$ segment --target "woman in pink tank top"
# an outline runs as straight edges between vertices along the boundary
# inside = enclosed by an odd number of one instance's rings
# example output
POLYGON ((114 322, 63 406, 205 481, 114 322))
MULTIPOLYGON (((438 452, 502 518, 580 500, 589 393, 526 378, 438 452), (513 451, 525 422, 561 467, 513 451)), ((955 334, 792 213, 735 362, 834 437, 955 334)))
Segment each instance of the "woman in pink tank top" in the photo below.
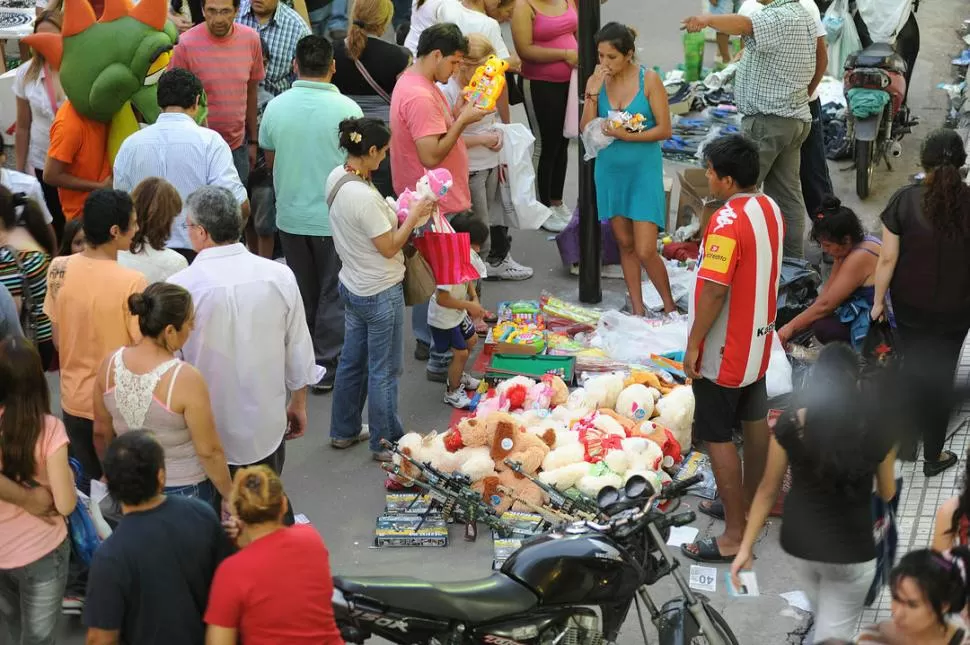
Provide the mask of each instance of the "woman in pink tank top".
POLYGON ((539 158, 537 173, 537 189, 540 201, 553 209, 553 215, 544 226, 556 232, 563 230, 571 217, 571 212, 562 202, 567 165, 568 140, 562 135, 571 75, 578 62, 578 45, 576 35, 578 28, 578 16, 574 0, 518 0, 512 17, 512 32, 516 50, 522 61, 523 93, 526 99, 525 104, 531 128, 536 135, 539 158))

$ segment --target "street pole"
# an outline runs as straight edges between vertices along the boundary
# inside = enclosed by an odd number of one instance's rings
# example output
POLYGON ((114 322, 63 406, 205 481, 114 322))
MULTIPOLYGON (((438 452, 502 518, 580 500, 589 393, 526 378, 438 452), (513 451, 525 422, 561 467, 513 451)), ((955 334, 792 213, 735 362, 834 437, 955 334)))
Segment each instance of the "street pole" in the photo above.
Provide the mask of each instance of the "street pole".
MULTIPOLYGON (((579 243, 580 251, 579 274, 579 301, 589 304, 596 304, 602 302, 601 273, 601 232, 597 214, 594 175, 594 161, 583 161, 584 149, 580 140, 579 151, 579 243)), ((594 71, 598 57, 594 41, 594 37, 600 26, 600 8, 601 0, 578 0, 578 16, 579 20, 578 39, 578 76, 579 108, 581 116, 585 101, 584 97, 587 80, 594 71)))

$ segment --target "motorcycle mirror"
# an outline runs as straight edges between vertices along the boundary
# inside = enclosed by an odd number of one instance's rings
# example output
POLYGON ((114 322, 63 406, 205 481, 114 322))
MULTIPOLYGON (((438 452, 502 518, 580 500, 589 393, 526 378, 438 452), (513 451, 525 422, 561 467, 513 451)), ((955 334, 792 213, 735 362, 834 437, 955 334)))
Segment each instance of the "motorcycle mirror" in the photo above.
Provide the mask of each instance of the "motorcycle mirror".
POLYGON ((634 475, 625 483, 625 496, 630 499, 640 499, 652 496, 654 493, 652 485, 642 475, 634 475))
POLYGON ((600 490, 597 496, 597 503, 600 508, 604 509, 620 500, 620 493, 617 488, 611 486, 607 486, 600 490))

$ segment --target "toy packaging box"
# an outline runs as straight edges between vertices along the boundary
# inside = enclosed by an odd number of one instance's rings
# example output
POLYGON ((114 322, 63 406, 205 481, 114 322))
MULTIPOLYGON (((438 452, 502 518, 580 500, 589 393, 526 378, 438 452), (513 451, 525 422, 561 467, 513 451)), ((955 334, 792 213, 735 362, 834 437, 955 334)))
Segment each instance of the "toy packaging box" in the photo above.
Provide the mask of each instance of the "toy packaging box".
POLYGON ((448 545, 448 527, 443 517, 437 514, 429 514, 425 516, 414 514, 383 514, 377 518, 374 544, 378 547, 403 547, 408 546, 431 547, 443 547, 448 545))

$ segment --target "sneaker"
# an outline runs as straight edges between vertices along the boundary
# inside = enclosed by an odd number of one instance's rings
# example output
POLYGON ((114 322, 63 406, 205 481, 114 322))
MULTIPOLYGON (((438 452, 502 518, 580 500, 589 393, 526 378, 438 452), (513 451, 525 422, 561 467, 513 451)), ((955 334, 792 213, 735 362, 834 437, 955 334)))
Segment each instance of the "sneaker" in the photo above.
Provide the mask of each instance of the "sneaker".
POLYGON ((382 450, 378 451, 372 452, 372 460, 382 463, 389 463, 393 461, 393 453, 388 450, 382 450))
POLYGON ((550 207, 551 214, 547 220, 543 223, 542 228, 547 231, 555 233, 560 233, 567 227, 572 217, 572 213, 565 205, 561 204, 557 206, 550 207))
POLYGON ((439 372, 426 369, 426 379, 429 381, 439 383, 446 383, 448 376, 447 370, 439 372))
POLYGON ((467 373, 463 373, 460 383, 461 387, 467 390, 476 390, 479 386, 481 382, 480 380, 472 376, 467 373))
POLYGON ((512 259, 511 255, 507 255, 505 259, 496 264, 489 264, 486 279, 491 280, 500 280, 517 281, 526 280, 532 277, 534 273, 532 268, 521 265, 512 259))
POLYGON ((366 441, 370 438, 369 425, 367 424, 362 424, 362 428, 359 434, 353 438, 345 439, 331 438, 331 444, 332 448, 340 450, 349 448, 359 443, 366 441))
POLYGON ((470 406, 471 401, 464 389, 459 388, 454 391, 445 393, 444 398, 444 402, 457 409, 466 409, 470 406))
POLYGON ((329 369, 328 372, 319 382, 310 386, 311 392, 315 394, 326 394, 333 391, 335 382, 335 370, 333 378, 330 375, 329 369))
POLYGON ((430 346, 427 344, 417 339, 414 354, 414 358, 419 361, 425 361, 429 360, 430 356, 430 346))
POLYGON ((71 595, 65 595, 62 600, 62 613, 69 615, 81 615, 84 605, 84 598, 79 596, 71 595))

